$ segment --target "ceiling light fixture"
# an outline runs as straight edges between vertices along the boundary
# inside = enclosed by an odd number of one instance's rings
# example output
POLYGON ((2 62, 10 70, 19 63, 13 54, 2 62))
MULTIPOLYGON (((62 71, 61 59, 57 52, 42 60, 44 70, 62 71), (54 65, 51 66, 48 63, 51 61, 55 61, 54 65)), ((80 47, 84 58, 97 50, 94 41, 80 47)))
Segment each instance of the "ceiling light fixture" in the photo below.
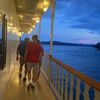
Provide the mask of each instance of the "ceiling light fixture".
POLYGON ((31 19, 36 21, 36 23, 39 23, 40 19, 39 17, 36 17, 31 19))
POLYGON ((35 25, 33 25, 33 28, 35 28, 35 25))
POLYGON ((31 30, 27 33, 31 33, 33 29, 29 29, 31 30))
POLYGON ((44 2, 43 8, 44 12, 47 11, 49 4, 50 3, 46 0, 44 2))
POLYGON ((24 32, 21 33, 24 34, 24 32))
POLYGON ((12 27, 13 25, 13 23, 7 23, 7 26, 12 27))
POLYGON ((18 5, 18 8, 22 9, 23 7, 23 5, 18 5))
POLYGON ((23 15, 17 15, 22 19, 23 17, 23 15))
POLYGON ((22 36, 21 32, 17 32, 17 34, 20 38, 22 36))

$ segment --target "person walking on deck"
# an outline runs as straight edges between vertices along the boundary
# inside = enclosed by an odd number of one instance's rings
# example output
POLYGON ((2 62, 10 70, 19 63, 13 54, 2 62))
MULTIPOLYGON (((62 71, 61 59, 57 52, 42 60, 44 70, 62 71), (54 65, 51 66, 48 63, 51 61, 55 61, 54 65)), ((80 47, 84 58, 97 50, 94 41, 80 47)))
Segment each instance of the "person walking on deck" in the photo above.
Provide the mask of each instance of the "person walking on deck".
POLYGON ((18 46, 17 51, 17 55, 16 60, 19 60, 20 67, 19 68, 19 78, 21 78, 22 74, 22 70, 24 64, 25 68, 25 69, 23 81, 24 83, 26 81, 27 67, 27 62, 24 61, 24 58, 27 44, 29 43, 29 38, 25 38, 24 41, 25 42, 20 43, 18 46), (19 58, 19 56, 20 56, 20 57, 19 58))
POLYGON ((32 42, 30 42, 27 46, 25 56, 25 58, 27 62, 28 77, 28 89, 32 88, 33 90, 35 87, 35 85, 37 81, 38 77, 39 70, 39 66, 40 60, 42 56, 41 55, 43 52, 43 48, 40 44, 39 42, 38 44, 38 36, 37 35, 33 35, 32 38, 32 42), (33 73, 33 77, 31 80, 31 70, 33 73))

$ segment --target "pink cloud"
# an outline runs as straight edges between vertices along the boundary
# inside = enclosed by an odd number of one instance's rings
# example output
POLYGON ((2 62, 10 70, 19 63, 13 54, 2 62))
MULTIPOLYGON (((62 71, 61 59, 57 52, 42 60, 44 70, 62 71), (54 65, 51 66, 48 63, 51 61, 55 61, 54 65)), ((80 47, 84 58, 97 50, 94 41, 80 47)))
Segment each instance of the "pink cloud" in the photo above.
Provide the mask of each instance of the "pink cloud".
POLYGON ((78 40, 78 43, 85 44, 96 44, 98 42, 94 40, 78 40))

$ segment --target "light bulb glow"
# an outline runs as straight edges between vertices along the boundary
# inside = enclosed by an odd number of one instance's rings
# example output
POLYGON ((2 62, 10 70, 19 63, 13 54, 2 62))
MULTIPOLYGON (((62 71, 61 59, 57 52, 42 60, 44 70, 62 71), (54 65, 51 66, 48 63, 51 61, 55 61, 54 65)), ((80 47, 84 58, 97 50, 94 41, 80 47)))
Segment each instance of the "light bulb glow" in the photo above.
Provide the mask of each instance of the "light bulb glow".
POLYGON ((35 28, 35 25, 33 25, 33 28, 35 28))
POLYGON ((21 32, 17 32, 18 37, 19 36, 22 36, 21 32))
POLYGON ((27 33, 31 33, 33 29, 29 29, 31 30, 27 33))
POLYGON ((44 2, 43 8, 44 12, 47 11, 47 10, 49 6, 49 2, 46 0, 44 2))
POLYGON ((39 17, 36 17, 34 18, 31 19, 37 22, 35 23, 39 23, 40 19, 39 17))
POLYGON ((22 19, 23 19, 23 15, 17 15, 22 19))
POLYGON ((44 12, 46 12, 48 8, 44 7, 46 8, 43 8, 44 12))

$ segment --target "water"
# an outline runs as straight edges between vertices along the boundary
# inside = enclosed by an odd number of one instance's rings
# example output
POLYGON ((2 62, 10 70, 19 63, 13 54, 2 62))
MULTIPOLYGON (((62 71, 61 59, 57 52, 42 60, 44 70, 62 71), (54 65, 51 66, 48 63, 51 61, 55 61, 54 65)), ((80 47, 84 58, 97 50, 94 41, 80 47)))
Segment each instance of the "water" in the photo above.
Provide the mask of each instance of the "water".
MULTIPOLYGON (((69 65, 74 68, 78 70, 92 78, 100 82, 100 50, 97 49, 93 47, 89 47, 75 46, 53 46, 53 56, 60 60, 66 64, 69 65)), ((43 46, 45 51, 49 53, 49 49, 50 49, 49 45, 45 45, 43 46)))

